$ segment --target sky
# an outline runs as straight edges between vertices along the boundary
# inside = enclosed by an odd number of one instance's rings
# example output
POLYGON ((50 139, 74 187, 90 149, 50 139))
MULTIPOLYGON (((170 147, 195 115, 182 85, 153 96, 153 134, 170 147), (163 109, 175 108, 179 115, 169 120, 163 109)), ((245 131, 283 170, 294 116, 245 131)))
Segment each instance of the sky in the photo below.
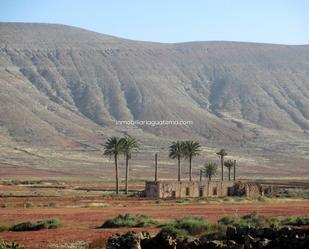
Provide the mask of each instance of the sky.
POLYGON ((242 41, 285 44, 309 44, 309 0, 152 0, 75 0, 0 0, 0 22, 26 22, 55 23, 75 26, 114 36, 137 40, 163 42, 214 41, 222 40, 227 41, 242 41))

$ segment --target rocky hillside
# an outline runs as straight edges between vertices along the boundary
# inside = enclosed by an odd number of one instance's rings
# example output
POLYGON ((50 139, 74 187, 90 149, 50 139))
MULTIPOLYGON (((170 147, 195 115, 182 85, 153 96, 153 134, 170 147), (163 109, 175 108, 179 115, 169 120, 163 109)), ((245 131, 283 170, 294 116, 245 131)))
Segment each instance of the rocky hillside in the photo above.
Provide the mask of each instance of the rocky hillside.
POLYGON ((77 28, 60 25, 44 24, 0 23, 0 139, 6 143, 22 143, 28 146, 79 146, 99 143, 98 134, 105 136, 127 132, 143 138, 145 144, 152 145, 157 136, 166 139, 194 137, 206 145, 216 145, 237 148, 241 151, 249 149, 254 152, 262 150, 273 159, 282 152, 285 156, 287 151, 292 155, 303 160, 308 160, 309 122, 309 46, 295 46, 229 42, 196 42, 176 44, 167 44, 133 41, 109 36, 77 28), (128 127, 115 125, 115 120, 180 120, 193 121, 193 126, 128 127))

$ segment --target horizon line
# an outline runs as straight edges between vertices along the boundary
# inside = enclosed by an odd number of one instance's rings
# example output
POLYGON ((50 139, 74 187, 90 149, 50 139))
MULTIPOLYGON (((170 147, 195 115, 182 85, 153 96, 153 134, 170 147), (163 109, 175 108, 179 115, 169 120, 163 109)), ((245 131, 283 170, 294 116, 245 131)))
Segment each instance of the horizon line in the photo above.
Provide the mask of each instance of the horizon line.
POLYGON ((98 34, 112 37, 120 39, 122 39, 139 42, 155 43, 172 45, 176 44, 199 43, 208 42, 236 43, 246 43, 270 45, 294 46, 308 46, 309 44, 309 43, 288 43, 266 42, 258 41, 238 40, 222 40, 218 39, 208 40, 199 40, 168 42, 157 41, 149 40, 137 39, 133 38, 129 38, 112 34, 108 34, 89 28, 60 23, 35 22, 12 21, 0 21, 0 24, 25 24, 46 25, 52 25, 65 26, 84 30, 89 32, 93 32, 98 34))

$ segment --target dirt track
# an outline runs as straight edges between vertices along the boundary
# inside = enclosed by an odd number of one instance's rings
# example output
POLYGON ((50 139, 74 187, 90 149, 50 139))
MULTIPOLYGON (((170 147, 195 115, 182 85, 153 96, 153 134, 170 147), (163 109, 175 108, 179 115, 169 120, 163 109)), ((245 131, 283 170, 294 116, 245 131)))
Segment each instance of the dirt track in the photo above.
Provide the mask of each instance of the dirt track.
MULTIPOLYGON (((154 201, 144 200, 126 199, 128 200, 106 201, 107 207, 87 208, 75 207, 71 208, 67 207, 55 208, 8 208, 0 209, 0 220, 4 222, 16 222, 35 219, 41 219, 57 217, 62 221, 63 227, 53 230, 47 230, 31 232, 0 232, 0 239, 15 241, 23 244, 29 249, 56 248, 57 244, 71 243, 77 241, 88 241, 108 236, 120 230, 110 229, 96 229, 96 227, 102 224, 105 220, 121 213, 142 214, 146 214, 154 218, 162 220, 172 219, 188 215, 199 215, 207 217, 210 221, 214 221, 223 216, 237 214, 246 214, 255 211, 260 214, 267 215, 280 215, 284 216, 309 214, 309 201, 286 201, 239 203, 206 203, 184 204, 178 204, 174 201, 157 204, 154 201)), ((156 232, 156 229, 151 229, 152 232, 156 232)), ((128 229, 122 229, 119 231, 125 231, 128 229)))

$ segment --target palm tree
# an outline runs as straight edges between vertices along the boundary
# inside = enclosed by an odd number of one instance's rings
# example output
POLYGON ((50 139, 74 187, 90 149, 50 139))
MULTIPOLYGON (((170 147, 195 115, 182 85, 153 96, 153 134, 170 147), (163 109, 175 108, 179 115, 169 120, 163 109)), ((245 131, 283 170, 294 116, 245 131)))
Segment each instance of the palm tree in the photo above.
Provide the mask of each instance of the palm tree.
POLYGON ((178 181, 181 181, 181 159, 184 155, 184 142, 178 141, 176 141, 171 144, 169 148, 169 157, 173 159, 177 158, 178 162, 178 181))
POLYGON ((234 166, 234 162, 232 160, 228 160, 224 162, 224 166, 228 169, 228 174, 229 182, 231 180, 230 177, 231 168, 234 166))
POLYGON ((204 168, 205 176, 208 177, 209 181, 211 181, 212 177, 216 175, 217 173, 217 169, 218 167, 216 163, 212 162, 208 163, 207 162, 204 166, 204 168))
POLYGON ((108 139, 104 145, 105 149, 103 154, 112 157, 112 156, 114 157, 115 169, 116 190, 116 194, 119 194, 119 182, 118 163, 118 155, 123 152, 123 139, 119 138, 120 137, 113 136, 108 139))
POLYGON ((184 155, 189 161, 189 181, 192 181, 192 158, 195 156, 199 155, 201 145, 198 142, 189 140, 184 142, 184 155))
POLYGON ((124 153, 126 162, 126 166, 125 185, 125 194, 128 194, 128 188, 129 170, 129 160, 131 159, 132 153, 133 152, 138 150, 139 146, 135 138, 134 138, 130 136, 126 136, 122 138, 121 138, 123 142, 123 150, 122 152, 124 153))
POLYGON ((216 153, 216 154, 220 156, 221 162, 221 179, 223 182, 223 172, 224 158, 227 154, 227 152, 223 149, 220 150, 220 151, 216 153))

